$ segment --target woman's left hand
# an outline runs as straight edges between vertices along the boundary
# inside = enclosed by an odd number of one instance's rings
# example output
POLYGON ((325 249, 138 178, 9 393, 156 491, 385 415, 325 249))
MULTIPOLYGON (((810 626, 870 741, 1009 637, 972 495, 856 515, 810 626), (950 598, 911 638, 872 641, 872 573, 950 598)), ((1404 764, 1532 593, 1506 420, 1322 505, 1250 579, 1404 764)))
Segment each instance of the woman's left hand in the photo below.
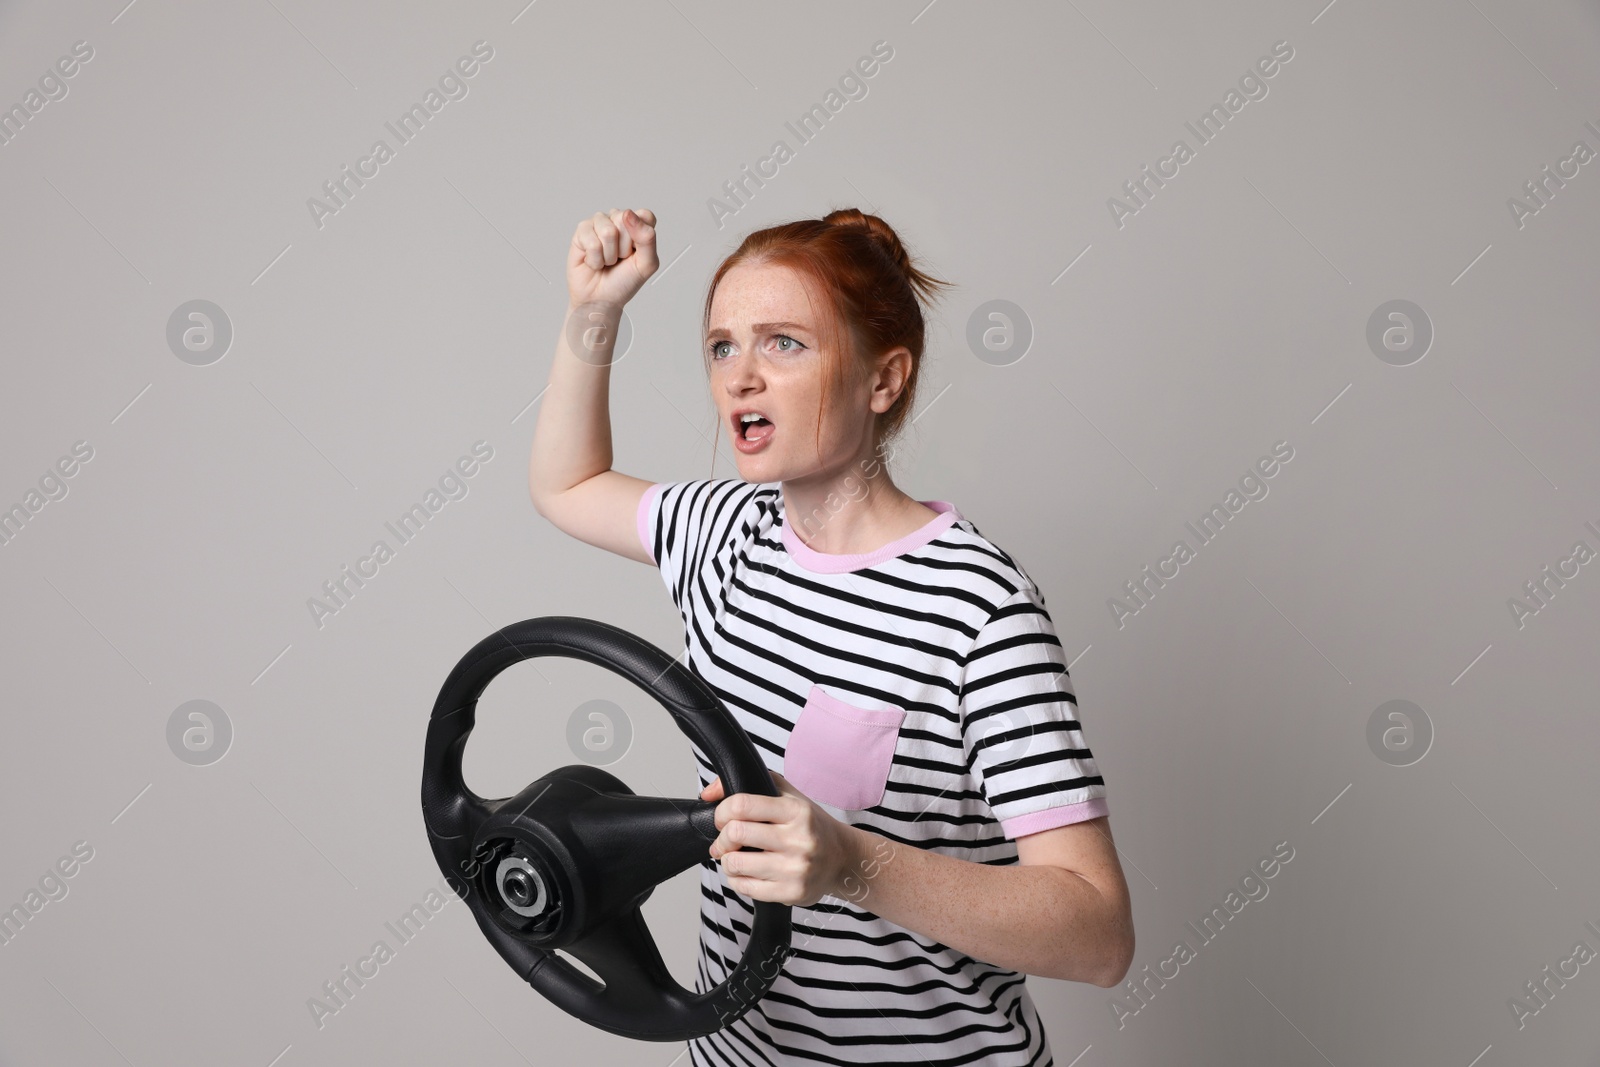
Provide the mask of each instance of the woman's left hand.
POLYGON ((720 777, 715 778, 700 794, 702 801, 721 801, 715 810, 715 823, 720 832, 710 848, 711 857, 720 861, 729 884, 734 890, 749 898, 796 906, 808 906, 838 890, 854 858, 854 828, 838 820, 799 791, 780 774, 769 770, 782 795, 777 796, 743 793, 726 798, 720 777), (745 845, 762 851, 742 852, 745 845))

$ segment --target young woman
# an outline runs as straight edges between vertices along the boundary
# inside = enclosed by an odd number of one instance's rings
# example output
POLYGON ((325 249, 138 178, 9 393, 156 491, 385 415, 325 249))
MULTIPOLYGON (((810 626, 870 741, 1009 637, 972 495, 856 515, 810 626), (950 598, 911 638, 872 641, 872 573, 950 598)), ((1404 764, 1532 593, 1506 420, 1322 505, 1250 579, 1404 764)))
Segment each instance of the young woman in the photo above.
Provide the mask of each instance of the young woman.
POLYGON ((529 489, 538 512, 577 539, 656 566, 684 621, 689 667, 714 689, 762 755, 782 796, 725 795, 696 745, 703 799, 715 801, 719 835, 702 867, 702 915, 697 991, 722 982, 743 954, 757 899, 792 905, 792 949, 768 993, 730 1026, 689 1044, 693 1065, 813 1064, 1051 1065, 1051 1048, 1024 981, 1026 973, 1112 988, 1124 979, 1135 947, 1129 899, 1109 828, 1104 783, 1083 735, 1065 659, 1042 595, 1025 570, 946 500, 917 501, 893 485, 884 452, 911 412, 925 343, 919 300, 944 284, 916 269, 893 230, 878 217, 848 209, 751 233, 714 274, 705 306, 703 356, 720 428, 735 453, 739 477, 655 483, 613 471, 608 399, 610 353, 621 308, 659 266, 651 211, 598 213, 577 225, 567 262, 570 308, 534 432, 529 489))

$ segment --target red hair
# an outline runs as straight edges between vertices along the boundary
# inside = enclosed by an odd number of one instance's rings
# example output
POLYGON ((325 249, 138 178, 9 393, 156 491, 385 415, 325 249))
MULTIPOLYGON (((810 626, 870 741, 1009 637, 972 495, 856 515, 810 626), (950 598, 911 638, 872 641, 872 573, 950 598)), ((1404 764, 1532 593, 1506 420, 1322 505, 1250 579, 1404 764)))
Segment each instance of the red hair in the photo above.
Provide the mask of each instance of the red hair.
MULTIPOLYGON (((952 283, 941 281, 917 269, 895 231, 880 217, 845 207, 818 219, 799 220, 752 232, 718 267, 707 290, 701 336, 709 331, 712 303, 718 284, 729 270, 741 264, 786 266, 796 271, 824 296, 821 314, 826 362, 824 391, 818 413, 818 452, 823 408, 846 383, 848 372, 865 373, 880 354, 903 345, 910 353, 911 365, 902 391, 888 411, 878 415, 874 427, 874 452, 900 432, 913 406, 925 344, 925 323, 918 295, 927 301, 952 283)), ((710 353, 702 344, 702 354, 709 375, 710 353)))

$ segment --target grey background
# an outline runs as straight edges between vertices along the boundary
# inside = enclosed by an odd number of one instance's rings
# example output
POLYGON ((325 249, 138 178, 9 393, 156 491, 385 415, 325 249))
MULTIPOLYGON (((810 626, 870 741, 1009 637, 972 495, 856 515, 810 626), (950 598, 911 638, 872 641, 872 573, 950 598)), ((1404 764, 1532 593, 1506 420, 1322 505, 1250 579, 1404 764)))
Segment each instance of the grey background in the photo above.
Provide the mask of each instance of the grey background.
MULTIPOLYGON (((676 653, 682 634, 656 574, 560 534, 528 502, 527 452, 564 305, 564 248, 579 217, 623 205, 657 212, 663 269, 628 309, 636 338, 613 374, 616 469, 657 480, 736 475, 726 443, 712 468, 713 415, 695 346, 706 280, 747 230, 852 204, 883 214, 931 272, 960 284, 933 318, 920 412, 895 469, 908 493, 952 501, 1037 578, 1067 651, 1133 896, 1139 973, 1187 939, 1196 956, 1120 1028, 1111 1004, 1128 992, 1031 978, 1059 1064, 1594 1064, 1600 979, 1588 965, 1519 1029, 1509 1001, 1600 928, 1593 712, 1600 570, 1588 564, 1520 628, 1507 601, 1600 527, 1594 246, 1600 237, 1600 162, 1590 162, 1520 228, 1506 203, 1600 124, 1594 4, 1433 3, 851 4, 349 4, 113 2, 0 6, 0 103, 9 108, 79 39, 95 54, 0 153, 6 211, 0 506, 17 504, 78 440, 94 455, 0 552, 6 701, 0 906, 15 905, 78 840, 95 854, 0 952, 0 1064, 688 1063, 683 1045, 635 1043, 577 1023, 518 982, 455 900, 402 946, 384 928, 439 884, 416 796, 426 719, 448 669, 483 635, 524 617, 573 613, 620 624, 676 653), (305 205, 481 39, 494 57, 320 229, 305 205), (1107 605, 1281 440, 1294 459, 1125 626, 1107 605), (1282 39, 1295 57, 1120 229, 1106 205, 1282 39), (494 458, 335 615, 317 625, 307 604, 482 439, 494 458), (1396 298, 1421 306, 1436 336, 1420 361, 1393 367, 1367 345, 1368 316, 1396 298), (196 298, 221 307, 234 335, 221 360, 192 366, 167 345, 168 318, 196 298), (168 719, 189 700, 214 701, 233 729, 224 758, 197 766, 168 748, 168 719), (969 321, 990 299, 1014 302, 1034 333, 1027 355, 999 367, 967 346, 969 321), (1396 767, 1368 743, 1369 719, 1389 700, 1413 701, 1434 732, 1423 759, 1396 767), (786 129, 882 39, 895 53, 809 144, 786 129), (1295 856, 1210 944, 1189 930, 1282 841, 1295 856), (382 938, 395 957, 319 1029, 306 1002, 382 938), (707 202, 781 137, 795 156, 720 228, 707 202)), ((609 766, 640 792, 693 795, 691 750, 664 714, 597 667, 548 660, 511 669, 486 692, 465 764, 477 792, 501 797, 566 762, 568 717, 588 700, 613 700, 631 722, 632 746, 609 766)), ((658 888, 645 911, 679 980, 692 983, 698 895, 692 872, 658 888)))

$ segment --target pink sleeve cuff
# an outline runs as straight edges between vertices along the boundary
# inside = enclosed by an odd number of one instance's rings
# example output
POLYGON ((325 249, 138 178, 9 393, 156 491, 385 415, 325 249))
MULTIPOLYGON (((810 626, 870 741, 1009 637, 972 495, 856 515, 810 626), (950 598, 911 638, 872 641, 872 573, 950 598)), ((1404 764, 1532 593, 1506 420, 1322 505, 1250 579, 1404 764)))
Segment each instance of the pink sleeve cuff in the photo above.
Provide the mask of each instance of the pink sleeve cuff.
POLYGON ((636 515, 636 527, 640 542, 653 563, 659 566, 659 562, 655 559, 650 531, 650 511, 655 494, 659 491, 664 483, 654 483, 645 490, 640 499, 636 515))
POLYGON ((1000 820, 1001 828, 1008 838, 1015 839, 1034 833, 1108 815, 1108 805, 1105 797, 1097 797, 1083 802, 1053 807, 1006 820, 1000 820))

